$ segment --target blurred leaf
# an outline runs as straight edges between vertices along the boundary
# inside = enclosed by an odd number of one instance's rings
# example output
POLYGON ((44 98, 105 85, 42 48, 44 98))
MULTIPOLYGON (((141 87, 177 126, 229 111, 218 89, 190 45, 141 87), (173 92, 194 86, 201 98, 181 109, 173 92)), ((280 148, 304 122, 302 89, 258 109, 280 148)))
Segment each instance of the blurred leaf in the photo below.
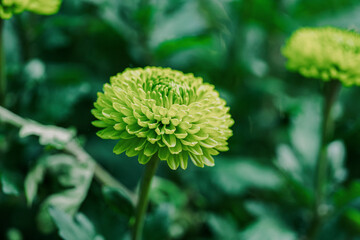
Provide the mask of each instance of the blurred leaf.
POLYGON ((22 240, 23 238, 21 233, 18 229, 14 228, 9 229, 6 233, 7 239, 8 240, 22 240))
MULTIPOLYGON (((118 14, 119 9, 128 14, 133 12, 134 11, 133 6, 127 6, 129 2, 123 1, 103 1, 99 0, 100 4, 98 4, 99 6, 98 5, 100 12, 100 17, 116 30, 120 35, 124 35, 128 37, 133 37, 137 36, 135 31, 132 27, 132 25, 127 23, 127 19, 120 14, 118 14)), ((94 0, 82 0, 84 1, 97 2, 94 0)))
POLYGON ((310 206, 313 199, 312 189, 313 185, 313 177, 315 170, 316 163, 318 155, 320 140, 321 103, 320 98, 314 96, 304 99, 302 98, 295 101, 289 99, 284 103, 290 105, 284 107, 287 108, 297 106, 297 111, 293 111, 292 123, 290 129, 290 145, 282 144, 278 145, 276 153, 278 154, 274 161, 275 165, 279 168, 287 180, 288 185, 297 203, 303 206, 310 206))
POLYGON ((18 175, 14 173, 8 171, 4 171, 1 173, 0 171, 1 184, 3 193, 10 195, 13 195, 18 196, 20 193, 20 188, 19 181, 20 179, 18 175))
POLYGON ((63 129, 56 126, 45 126, 38 124, 34 122, 35 123, 30 123, 25 125, 21 128, 19 133, 20 137, 24 137, 23 138, 28 136, 33 135, 39 136, 39 140, 40 144, 45 145, 50 145, 58 149, 63 149, 66 144, 74 137, 74 132, 72 131, 63 129))
POLYGON ((257 163, 257 161, 250 159, 223 159, 218 159, 217 163, 216 168, 213 169, 212 180, 214 185, 215 185, 222 191, 228 194, 233 195, 242 194, 249 188, 259 188, 263 190, 273 190, 279 188, 282 184, 282 180, 275 170, 267 166, 257 163))
POLYGON ((218 239, 235 240, 239 239, 239 232, 236 227, 236 225, 231 218, 229 219, 213 214, 209 214, 208 218, 207 216, 207 221, 209 225, 210 230, 215 234, 217 240, 218 239))
MULTIPOLYGON (((189 218, 188 214, 185 210, 185 206, 187 199, 185 193, 171 181, 159 177, 155 177, 152 183, 149 197, 152 203, 154 203, 156 207, 154 212, 147 217, 144 229, 144 235, 150 237, 148 238, 154 240, 171 239, 176 239, 183 235, 189 226, 188 219, 189 218)), ((194 222, 192 218, 190 222, 194 222)))
POLYGON ((292 179, 288 179, 288 182, 289 186, 287 186, 287 189, 290 189, 295 200, 299 207, 301 206, 302 207, 311 208, 313 204, 314 198, 314 194, 313 189, 308 186, 303 185, 302 183, 292 179))
POLYGON ((271 240, 288 240, 297 239, 295 232, 290 229, 283 221, 281 217, 275 212, 271 205, 265 204, 259 201, 247 201, 245 204, 245 208, 252 214, 257 217, 256 221, 245 229, 241 234, 241 239, 248 240, 266 239, 271 240))
POLYGON ((320 16, 316 15, 315 21, 317 26, 332 26, 341 28, 345 29, 354 28, 358 28, 355 26, 358 26, 360 22, 360 18, 358 12, 360 8, 359 2, 353 0, 356 4, 352 8, 348 8, 342 9, 339 8, 335 11, 337 12, 331 11, 326 12, 320 16))
POLYGON ((144 34, 148 34, 148 31, 149 33, 151 29, 153 24, 153 17, 155 12, 157 8, 156 7, 149 4, 142 4, 142 7, 141 7, 135 11, 134 15, 134 19, 141 27, 141 29, 144 34))
POLYGON ((334 195, 334 199, 335 205, 339 208, 343 207, 360 197, 360 182, 358 181, 353 181, 348 188, 342 188, 335 193, 334 195))
POLYGON ((102 236, 97 234, 95 229, 93 225, 86 216, 80 213, 76 214, 74 218, 67 214, 63 211, 58 208, 52 207, 48 209, 52 218, 57 226, 59 230, 59 235, 65 240, 105 240, 102 236))
POLYGON ((202 16, 199 12, 199 8, 196 1, 185 1, 183 6, 176 9, 176 11, 171 14, 167 15, 160 11, 155 23, 154 29, 150 37, 150 46, 155 49, 162 43, 168 41, 172 39, 180 39, 184 37, 197 35, 202 33, 207 29, 206 22, 202 16))
POLYGON ((162 42, 156 49, 155 52, 156 56, 161 59, 168 57, 179 52, 185 51, 189 49, 195 48, 199 49, 204 48, 210 48, 211 40, 211 38, 207 36, 190 36, 181 38, 177 39, 174 39, 162 42))
POLYGON ((352 208, 346 209, 342 216, 342 220, 345 224, 345 227, 352 232, 358 234, 356 235, 360 234, 360 212, 358 209, 352 208))
POLYGON ((320 123, 322 114, 321 113, 321 103, 320 98, 310 97, 306 99, 302 99, 300 111, 297 116, 293 117, 292 126, 290 130, 291 143, 294 148, 302 157, 302 158, 298 160, 302 162, 299 163, 311 167, 315 166, 316 161, 318 153, 320 141, 320 123))
POLYGON ((27 175, 24 184, 25 194, 27 202, 27 203, 30 207, 33 203, 36 197, 38 190, 38 186, 43 180, 45 175, 46 167, 45 159, 40 159, 37 164, 27 175))
POLYGON ((61 186, 65 188, 64 190, 53 194, 46 198, 41 204, 38 216, 38 222, 42 231, 47 232, 51 231, 53 228, 50 216, 47 209, 51 206, 55 206, 72 215, 75 214, 78 209, 85 198, 92 180, 93 172, 93 166, 89 163, 81 163, 72 156, 64 154, 58 154, 56 155, 48 156, 38 161, 37 165, 33 169, 27 176, 25 182, 25 191, 28 203, 31 204, 36 196, 38 187, 42 181, 46 172, 56 177, 61 186))
POLYGON ((331 169, 331 173, 333 180, 333 182, 337 183, 337 184, 342 182, 346 179, 347 173, 345 162, 345 156, 346 152, 344 143, 341 141, 334 141, 329 144, 327 150, 327 156, 328 156, 331 169))
POLYGON ((311 180, 309 182, 308 176, 304 179, 304 173, 306 170, 299 160, 291 147, 285 144, 280 144, 277 148, 277 157, 274 161, 275 165, 277 166, 284 176, 287 184, 286 188, 291 191, 293 198, 299 206, 307 207, 311 207, 313 203, 314 198, 312 189, 311 180))
POLYGON ((279 219, 269 216, 264 216, 259 218, 256 222, 243 231, 241 235, 241 239, 248 240, 290 240, 297 239, 295 232, 291 231, 288 227, 281 223, 279 219))
POLYGON ((169 239, 171 227, 173 225, 172 221, 175 216, 176 209, 172 205, 164 203, 156 208, 155 211, 147 216, 145 221, 144 228, 144 234, 142 235, 146 236, 146 240, 158 240, 169 239))
POLYGON ((159 205, 163 203, 168 203, 173 205, 178 209, 183 208, 186 203, 187 199, 185 193, 172 182, 168 180, 159 177, 155 177, 152 182, 151 187, 150 196, 150 200, 156 204, 159 205))
POLYGON ((253 201, 249 201, 245 203, 245 208, 259 218, 251 225, 244 230, 241 235, 243 237, 240 239, 249 240, 265 239, 274 240, 283 240, 281 239, 287 240, 296 239, 296 234, 285 225, 281 219, 275 212, 271 210, 271 206, 268 205, 261 202, 253 201))
POLYGON ((106 202, 120 214, 124 214, 129 217, 134 213, 135 209, 135 207, 132 202, 130 197, 124 192, 120 189, 104 186, 102 188, 102 192, 106 202))
POLYGON ((269 210, 272 208, 269 209, 269 206, 262 202, 253 200, 249 200, 244 203, 244 207, 253 215, 258 217, 267 216, 272 216, 274 215, 273 210, 269 210))
POLYGON ((278 167, 284 171, 294 179, 298 181, 302 181, 302 167, 299 161, 296 156, 296 155, 291 148, 291 147, 285 144, 280 144, 277 148, 277 157, 275 161, 275 163, 278 167))
POLYGON ((249 72, 255 76, 260 77, 265 77, 269 69, 268 63, 263 60, 264 49, 266 45, 265 39, 266 30, 258 24, 248 24, 244 30, 244 42, 239 49, 238 57, 237 61, 241 62, 248 72, 249 72))

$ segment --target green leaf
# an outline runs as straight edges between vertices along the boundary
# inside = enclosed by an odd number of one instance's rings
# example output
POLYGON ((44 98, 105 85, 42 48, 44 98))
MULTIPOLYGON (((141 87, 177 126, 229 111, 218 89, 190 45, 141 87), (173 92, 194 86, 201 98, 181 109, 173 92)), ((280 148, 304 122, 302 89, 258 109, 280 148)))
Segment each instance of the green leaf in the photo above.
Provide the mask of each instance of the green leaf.
POLYGON ((266 239, 277 240, 293 240, 297 239, 295 232, 292 231, 286 226, 278 219, 273 217, 268 216, 264 216, 259 218, 256 222, 249 226, 246 230, 241 233, 241 239, 248 240, 262 240, 266 239))
POLYGON ((22 234, 21 233, 18 229, 14 228, 10 228, 6 233, 7 240, 22 240, 23 238, 22 234))
POLYGON ((311 181, 308 176, 304 176, 303 172, 306 171, 306 168, 298 158, 293 149, 289 146, 285 144, 280 144, 277 148, 277 157, 274 162, 277 167, 283 174, 287 184, 287 189, 291 190, 291 194, 299 205, 306 207, 311 207, 312 203, 314 197, 312 189, 311 181))
POLYGON ((66 144, 71 140, 73 139, 75 133, 72 131, 61 128, 54 126, 45 126, 38 124, 34 122, 35 123, 30 123, 25 125, 21 128, 19 133, 20 137, 24 137, 23 138, 28 136, 33 135, 39 136, 39 140, 40 144, 45 145, 50 145, 58 149, 63 149, 66 144))
POLYGON ((353 181, 348 188, 342 188, 335 193, 334 196, 334 200, 335 204, 338 208, 343 207, 355 200, 360 198, 360 181, 353 181))
POLYGON ((145 221, 144 230, 144 235, 147 240, 157 240, 170 239, 174 239, 175 236, 170 238, 172 231, 174 235, 181 235, 177 232, 173 230, 174 227, 180 228, 180 234, 182 231, 182 225, 178 225, 175 220, 177 216, 176 209, 173 205, 164 203, 156 208, 154 212, 148 215, 145 221))
POLYGON ((95 228, 86 216, 80 213, 76 214, 74 218, 67 214, 63 211, 52 206, 49 210, 51 216, 59 230, 59 234, 63 240, 104 240, 103 236, 97 234, 95 228))
POLYGON ((214 171, 212 175, 214 185, 218 186, 219 189, 224 192, 231 195, 243 194, 249 188, 257 188, 265 190, 273 190, 279 188, 282 184, 282 179, 275 170, 265 165, 259 164, 255 160, 249 159, 223 159, 218 159, 216 166, 213 170, 214 171))
POLYGON ((220 239, 235 240, 239 239, 239 231, 236 227, 236 223, 230 218, 228 219, 224 217, 213 214, 209 214, 209 216, 207 216, 207 221, 210 229, 214 234, 216 237, 216 239, 220 239))
POLYGON ((310 167, 314 167, 316 162, 320 144, 320 140, 321 102, 319 98, 314 97, 310 97, 307 99, 301 101, 300 113, 293 118, 293 122, 292 126, 290 130, 291 143, 295 150, 299 153, 302 158, 300 163, 310 167))
POLYGON ((24 186, 27 203, 30 207, 32 205, 36 197, 38 189, 38 185, 43 181, 45 175, 46 167, 45 163, 43 159, 40 159, 38 163, 27 175, 25 179, 24 186))
POLYGON ((302 175, 302 166, 292 148, 288 145, 284 144, 280 144, 277 148, 276 150, 277 156, 276 160, 274 162, 277 167, 287 173, 287 175, 291 176, 291 178, 300 182, 304 181, 303 180, 302 175))
POLYGON ((20 179, 18 175, 14 173, 6 171, 5 171, 0 174, 2 190, 5 194, 18 196, 20 194, 19 179, 20 179))
POLYGON ((176 9, 172 14, 168 15, 163 15, 163 21, 159 21, 154 25, 154 29, 151 34, 150 45, 155 48, 162 43, 171 39, 180 39, 184 37, 197 35, 205 30, 207 26, 205 20, 199 12, 199 8, 197 6, 197 2, 193 1, 186 1, 183 6, 176 9))
POLYGON ((331 176, 333 180, 334 183, 340 183, 346 180, 347 172, 347 171, 345 163, 345 158, 346 152, 344 143, 341 141, 334 141, 328 145, 327 152, 327 156, 328 154, 330 168, 331 172, 331 176))
POLYGON ((42 231, 46 232, 50 232, 53 228, 52 222, 48 212, 49 206, 55 206, 72 215, 75 214, 78 209, 85 198, 92 180, 93 172, 93 165, 89 163, 81 163, 72 156, 65 154, 58 154, 45 157, 39 160, 36 166, 28 174, 25 181, 25 192, 28 203, 30 206, 32 204, 36 196, 39 185, 43 180, 45 173, 49 173, 50 175, 55 176, 59 183, 64 189, 49 196, 42 202, 37 219, 42 231))
POLYGON ((359 233, 360 235, 360 212, 358 209, 352 208, 348 208, 350 209, 345 210, 342 216, 342 219, 341 219, 344 224, 345 228, 358 235, 359 233))
POLYGON ((254 201, 249 201, 245 203, 245 208, 251 213, 255 216, 257 216, 257 220, 243 231, 240 239, 249 240, 261 240, 265 239, 278 240, 289 240, 296 239, 296 235, 294 231, 291 230, 288 226, 284 224, 281 217, 277 215, 277 213, 271 209, 269 205, 260 202, 254 201))
POLYGON ((166 58, 174 54, 191 49, 199 49, 208 47, 209 49, 211 42, 211 38, 208 36, 189 36, 181 38, 165 41, 160 44, 155 51, 158 58, 163 59, 161 58, 166 58))

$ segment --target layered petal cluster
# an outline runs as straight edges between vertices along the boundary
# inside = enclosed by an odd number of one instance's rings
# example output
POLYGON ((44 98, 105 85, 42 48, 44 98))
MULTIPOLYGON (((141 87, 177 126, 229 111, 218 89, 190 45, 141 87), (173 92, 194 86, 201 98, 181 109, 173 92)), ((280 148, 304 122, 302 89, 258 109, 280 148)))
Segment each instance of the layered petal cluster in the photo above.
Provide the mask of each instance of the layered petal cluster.
POLYGON ((356 85, 360 85, 360 34, 354 32, 331 27, 324 27, 312 28, 301 28, 293 33, 286 43, 282 50, 283 55, 288 59, 287 64, 287 68, 290 70, 297 71, 305 77, 317 78, 325 81, 332 80, 340 80, 345 86, 356 85))
POLYGON ((138 156, 138 160, 141 164, 145 164, 155 155, 167 162, 170 168, 176 170, 179 166, 186 170, 189 156, 195 165, 200 167, 214 165, 213 155, 217 155, 221 151, 228 151, 227 140, 233 134, 230 128, 234 123, 224 100, 220 98, 218 93, 211 84, 203 83, 202 78, 168 68, 152 67, 127 69, 124 72, 110 78, 110 84, 104 84, 104 93, 98 93, 98 99, 94 104, 95 108, 91 112, 98 120, 93 122, 93 126, 104 128, 97 133, 102 139, 120 139, 114 148, 114 153, 119 154, 125 151, 128 157, 138 156))
POLYGON ((8 19, 12 17, 14 14, 18 14, 24 11, 30 11, 39 14, 45 15, 49 15, 57 13, 60 7, 61 3, 62 0, 0 0, 0 18, 4 19, 8 19))

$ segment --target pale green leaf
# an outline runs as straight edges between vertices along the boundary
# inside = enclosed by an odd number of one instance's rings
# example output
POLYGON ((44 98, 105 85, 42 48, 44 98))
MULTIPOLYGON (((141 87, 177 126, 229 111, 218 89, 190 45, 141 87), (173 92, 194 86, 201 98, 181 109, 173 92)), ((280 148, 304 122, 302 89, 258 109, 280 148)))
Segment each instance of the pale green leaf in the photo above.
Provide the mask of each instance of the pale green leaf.
POLYGON ((51 216, 57 226, 59 230, 59 234, 63 240, 105 240, 102 236, 97 234, 95 228, 88 218, 84 215, 80 213, 76 214, 74 218, 67 214, 59 208, 52 207, 48 210, 51 216))
POLYGON ((11 173, 5 172, 4 172, 0 175, 1 179, 1 182, 2 190, 5 194, 18 196, 20 193, 19 187, 17 186, 17 182, 18 176, 11 173))
POLYGON ((282 184, 282 179, 280 175, 273 169, 265 165, 259 164, 255 160, 249 159, 238 159, 238 161, 223 158, 218 160, 215 168, 212 170, 215 172, 211 175, 213 180, 213 184, 218 187, 224 192, 232 195, 243 194, 248 188, 275 189, 279 188, 282 184))
POLYGON ((346 178, 347 174, 347 170, 345 164, 345 158, 346 152, 344 143, 341 141, 334 141, 328 145, 327 152, 331 169, 331 175, 335 183, 339 183, 343 182, 346 178))
POLYGON ((34 200, 36 198, 37 190, 44 177, 45 173, 49 173, 52 176, 56 177, 59 183, 64 189, 49 196, 41 203, 39 213, 37 218, 43 232, 50 232, 53 228, 52 222, 48 210, 50 206, 55 206, 69 214, 72 215, 76 213, 86 196, 92 180, 93 172, 93 164, 87 163, 81 163, 72 156, 65 154, 54 155, 45 157, 38 161, 37 165, 28 174, 25 181, 25 191, 28 203, 31 204, 34 200))
POLYGON ((39 140, 40 144, 45 145, 50 145, 58 149, 63 149, 66 144, 74 137, 74 132, 69 130, 65 130, 65 129, 54 126, 46 126, 38 124, 34 122, 34 123, 25 124, 22 128, 21 128, 19 133, 20 137, 26 137, 32 135, 34 135, 39 136, 39 140))
POLYGON ((263 239, 270 240, 293 240, 297 239, 296 234, 281 222, 275 218, 264 216, 259 219, 254 223, 243 231, 240 239, 247 240, 265 240, 263 239))

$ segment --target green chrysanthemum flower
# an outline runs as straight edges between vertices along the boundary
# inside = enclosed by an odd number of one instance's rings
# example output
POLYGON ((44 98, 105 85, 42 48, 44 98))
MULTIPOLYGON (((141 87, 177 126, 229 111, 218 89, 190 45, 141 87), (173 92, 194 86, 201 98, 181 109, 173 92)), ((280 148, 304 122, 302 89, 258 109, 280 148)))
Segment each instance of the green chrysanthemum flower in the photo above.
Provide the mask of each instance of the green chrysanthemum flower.
POLYGON ((345 86, 356 85, 360 85, 360 34, 353 32, 331 27, 320 27, 318 28, 302 28, 294 32, 292 36, 288 40, 282 51, 283 55, 288 58, 287 67, 290 70, 297 71, 306 77, 309 77, 321 79, 325 81, 334 80, 340 80, 345 86))
POLYGON ((117 154, 124 152, 130 157, 138 155, 138 160, 141 164, 145 164, 155 155, 166 161, 171 169, 177 169, 179 165, 186 170, 189 156, 195 165, 200 167, 214 165, 213 155, 217 155, 221 151, 228 151, 227 140, 232 134, 230 127, 234 123, 224 100, 220 98, 218 93, 211 84, 203 83, 202 78, 167 68, 153 67, 147 67, 143 69, 126 69, 124 72, 110 78, 110 84, 104 84, 104 93, 98 93, 98 98, 92 111, 93 115, 99 120, 92 122, 95 127, 105 128, 97 133, 102 139, 120 139, 113 151, 117 154))
POLYGON ((7 19, 11 18, 14 14, 18 14, 24 11, 30 11, 39 14, 45 15, 49 15, 57 13, 61 4, 61 0, 0 0, 0 18, 5 19, 7 19))

